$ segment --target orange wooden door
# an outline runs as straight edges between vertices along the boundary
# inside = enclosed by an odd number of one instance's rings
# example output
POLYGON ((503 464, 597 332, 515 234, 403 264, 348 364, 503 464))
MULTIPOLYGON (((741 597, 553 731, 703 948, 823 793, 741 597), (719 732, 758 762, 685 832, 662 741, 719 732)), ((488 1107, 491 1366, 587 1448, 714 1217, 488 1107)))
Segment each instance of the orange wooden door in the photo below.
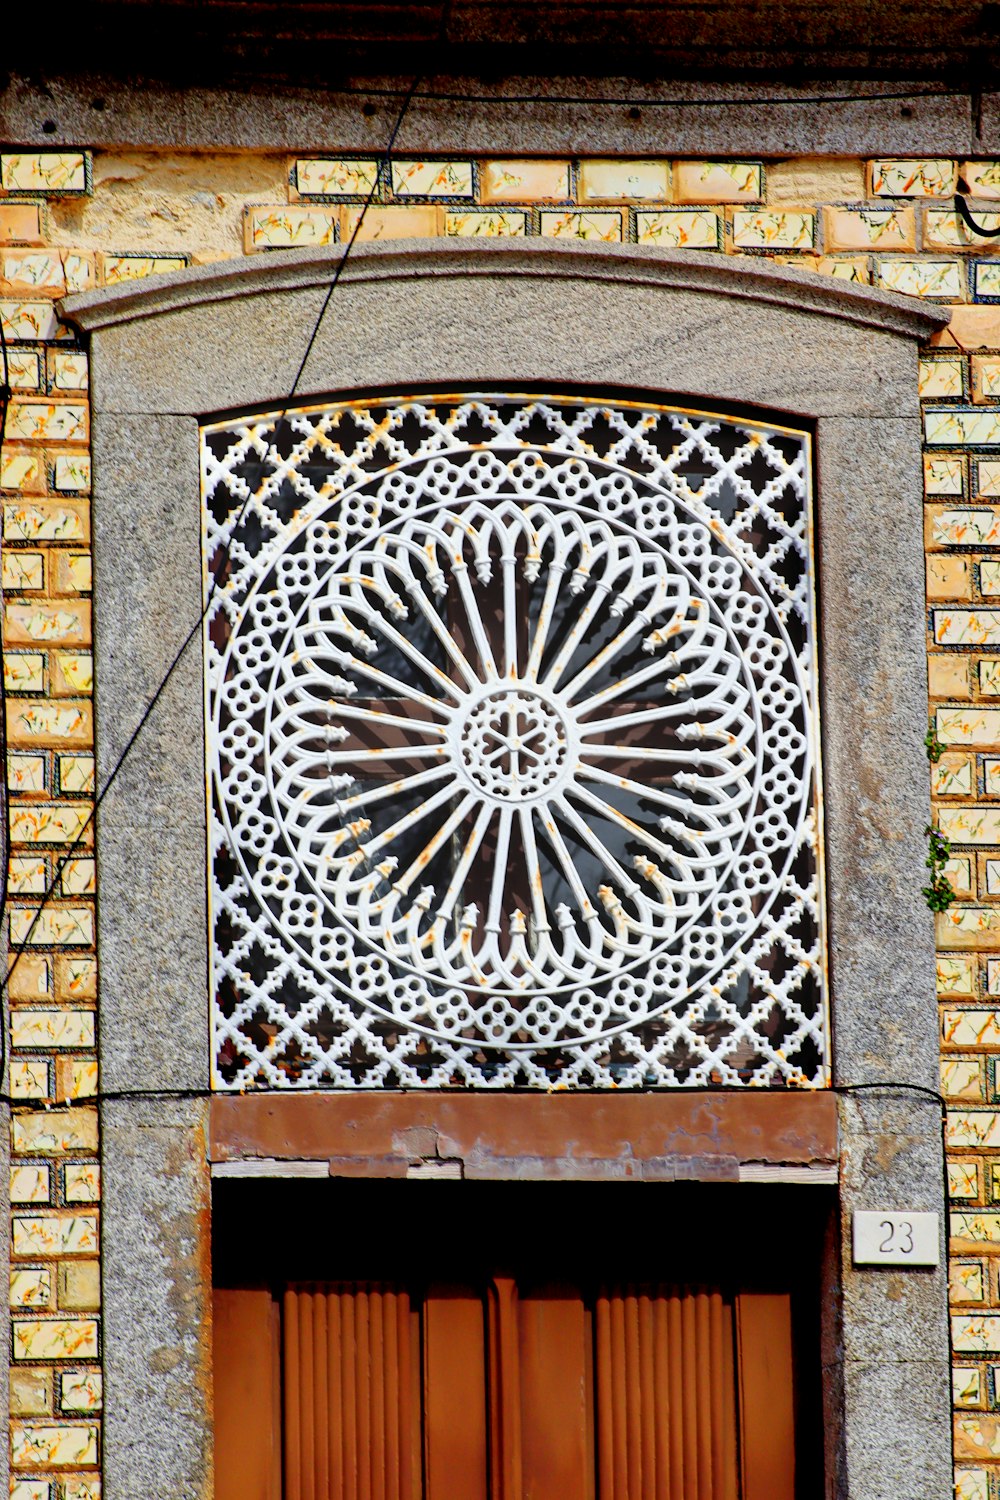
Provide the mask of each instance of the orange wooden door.
POLYGON ((385 1284, 289 1285, 278 1300, 265 1291, 216 1293, 216 1500, 795 1500, 791 1315, 788 1296, 747 1294, 727 1297, 717 1288, 618 1285, 603 1288, 591 1299, 574 1286, 525 1283, 497 1275, 486 1287, 441 1285, 414 1292, 385 1284))

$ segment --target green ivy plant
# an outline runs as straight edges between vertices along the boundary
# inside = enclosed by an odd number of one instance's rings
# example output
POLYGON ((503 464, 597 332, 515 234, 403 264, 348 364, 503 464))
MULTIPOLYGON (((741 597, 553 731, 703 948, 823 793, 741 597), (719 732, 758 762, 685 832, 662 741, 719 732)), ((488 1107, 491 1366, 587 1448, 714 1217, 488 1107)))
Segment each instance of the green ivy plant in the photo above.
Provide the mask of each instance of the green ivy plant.
POLYGON ((929 909, 934 912, 941 912, 947 909, 957 897, 943 871, 951 855, 950 841, 933 825, 929 825, 924 829, 929 841, 928 856, 924 863, 930 872, 930 883, 921 890, 929 909))
POLYGON ((933 763, 938 762, 946 747, 937 737, 935 726, 932 722, 924 739, 924 743, 928 758, 933 763))

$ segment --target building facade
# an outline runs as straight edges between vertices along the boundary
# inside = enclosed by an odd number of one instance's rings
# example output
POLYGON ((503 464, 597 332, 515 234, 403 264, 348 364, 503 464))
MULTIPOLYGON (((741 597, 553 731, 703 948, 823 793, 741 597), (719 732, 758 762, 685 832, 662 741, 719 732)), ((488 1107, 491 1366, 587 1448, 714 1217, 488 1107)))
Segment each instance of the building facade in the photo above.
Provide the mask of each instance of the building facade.
POLYGON ((403 24, 336 90, 164 77, 134 87, 117 72, 10 85, 0 115, 0 301, 8 398, 0 459, 9 862, 5 1106, 9 1117, 10 1483, 13 1500, 304 1495, 897 1496, 1000 1495, 1000 801, 1000 238, 1000 149, 989 97, 873 71, 849 83, 622 79, 528 68, 515 48, 485 84, 434 19, 447 64, 402 78, 403 24), (869 1213, 881 1215, 874 1256, 856 1236, 869 1213))

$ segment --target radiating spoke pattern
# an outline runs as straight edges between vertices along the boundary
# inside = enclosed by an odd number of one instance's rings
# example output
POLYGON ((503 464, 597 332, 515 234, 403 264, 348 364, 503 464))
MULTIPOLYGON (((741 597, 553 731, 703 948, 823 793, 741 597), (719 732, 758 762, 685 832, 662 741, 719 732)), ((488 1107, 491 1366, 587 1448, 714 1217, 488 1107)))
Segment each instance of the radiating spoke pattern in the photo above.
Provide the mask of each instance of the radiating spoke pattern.
POLYGON ((801 435, 714 416, 577 399, 497 396, 346 403, 204 429, 207 562, 226 540, 231 564, 206 618, 213 864, 214 1074, 217 1086, 632 1086, 824 1083, 827 1063, 819 896, 807 447, 801 435))

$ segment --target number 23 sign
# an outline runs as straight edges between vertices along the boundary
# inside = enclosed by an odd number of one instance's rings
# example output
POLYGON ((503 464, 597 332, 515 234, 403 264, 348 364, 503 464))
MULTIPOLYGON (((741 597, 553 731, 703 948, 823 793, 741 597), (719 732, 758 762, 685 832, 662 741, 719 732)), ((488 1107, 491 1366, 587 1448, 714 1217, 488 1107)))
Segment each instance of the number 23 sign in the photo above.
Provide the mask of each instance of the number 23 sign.
POLYGON ((933 1267, 939 1264, 939 1215, 933 1212, 881 1211, 855 1211, 853 1215, 853 1260, 856 1265, 869 1265, 933 1267))

